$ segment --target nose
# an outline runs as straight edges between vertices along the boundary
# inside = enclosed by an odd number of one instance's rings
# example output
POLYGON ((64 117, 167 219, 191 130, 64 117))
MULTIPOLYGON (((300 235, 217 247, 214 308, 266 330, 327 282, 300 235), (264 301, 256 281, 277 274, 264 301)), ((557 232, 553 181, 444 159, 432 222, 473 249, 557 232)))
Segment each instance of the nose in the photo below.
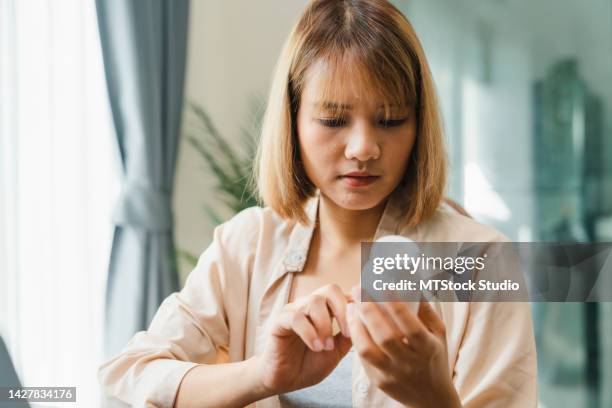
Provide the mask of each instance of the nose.
POLYGON ((365 161, 378 159, 380 155, 380 147, 374 130, 367 125, 356 126, 348 135, 345 150, 345 157, 349 160, 365 161))

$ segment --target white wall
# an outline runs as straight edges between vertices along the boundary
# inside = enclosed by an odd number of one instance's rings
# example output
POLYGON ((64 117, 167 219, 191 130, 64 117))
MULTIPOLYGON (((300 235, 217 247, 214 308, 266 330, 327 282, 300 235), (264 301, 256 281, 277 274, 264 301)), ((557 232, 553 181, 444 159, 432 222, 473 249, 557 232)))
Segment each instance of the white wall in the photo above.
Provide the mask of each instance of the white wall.
MULTIPOLYGON (((277 1, 271 0, 252 1, 224 0, 193 0, 191 8, 185 97, 203 106, 211 116, 222 134, 235 144, 239 138, 241 127, 249 126, 251 115, 249 100, 255 96, 266 97, 272 72, 283 43, 299 13, 306 4, 306 0, 277 1)), ((198 255, 210 244, 213 228, 202 210, 204 203, 214 203, 211 177, 207 175, 205 165, 187 142, 180 144, 174 198, 176 228, 175 237, 177 246, 198 255)), ((180 269, 183 277, 189 272, 190 268, 181 262, 180 269)), ((187 115, 184 121, 184 130, 188 130, 191 121, 187 115)))

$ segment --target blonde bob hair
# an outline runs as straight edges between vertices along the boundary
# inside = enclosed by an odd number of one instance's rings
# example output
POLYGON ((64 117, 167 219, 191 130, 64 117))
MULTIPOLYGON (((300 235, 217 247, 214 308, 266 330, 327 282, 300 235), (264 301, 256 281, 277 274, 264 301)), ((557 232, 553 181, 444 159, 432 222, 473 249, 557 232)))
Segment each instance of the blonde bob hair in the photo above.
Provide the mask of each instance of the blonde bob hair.
POLYGON ((283 217, 307 223, 304 205, 317 189, 306 175, 300 157, 296 121, 300 101, 309 68, 318 62, 325 62, 327 75, 323 74, 323 102, 337 94, 338 83, 346 84, 346 78, 338 79, 338 73, 350 65, 351 73, 370 96, 380 98, 384 103, 386 113, 393 106, 414 106, 417 122, 416 140, 403 179, 397 188, 405 188, 408 198, 404 215, 406 224, 412 227, 431 216, 443 198, 446 179, 446 157, 443 140, 442 127, 433 80, 421 45, 412 26, 401 12, 386 0, 313 0, 306 7, 286 42, 275 69, 254 168, 254 187, 261 201, 272 208, 283 217))

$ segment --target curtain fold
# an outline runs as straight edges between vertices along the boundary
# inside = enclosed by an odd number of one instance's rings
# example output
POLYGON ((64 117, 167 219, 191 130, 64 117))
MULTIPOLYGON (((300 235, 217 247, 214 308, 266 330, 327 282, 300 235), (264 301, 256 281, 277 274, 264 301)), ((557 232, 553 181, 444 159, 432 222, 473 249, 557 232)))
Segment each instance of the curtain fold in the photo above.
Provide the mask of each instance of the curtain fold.
POLYGON ((123 172, 122 190, 113 219, 115 227, 107 281, 105 331, 105 352, 107 356, 115 354, 127 343, 134 333, 147 327, 162 300, 178 288, 178 278, 174 256, 171 198, 182 109, 189 6, 189 0, 95 0, 109 96, 123 172))

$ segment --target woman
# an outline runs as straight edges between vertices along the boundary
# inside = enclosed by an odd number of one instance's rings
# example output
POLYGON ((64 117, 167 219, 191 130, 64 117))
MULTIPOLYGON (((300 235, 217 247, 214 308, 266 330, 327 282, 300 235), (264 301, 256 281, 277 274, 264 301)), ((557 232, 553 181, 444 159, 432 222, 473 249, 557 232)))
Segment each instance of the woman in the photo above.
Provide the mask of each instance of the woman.
POLYGON ((528 303, 421 303, 416 314, 404 303, 359 302, 360 243, 391 234, 407 236, 415 241, 504 241, 504 236, 444 205, 445 163, 442 133, 433 83, 421 45, 407 19, 385 0, 315 0, 307 6, 288 39, 275 71, 256 164, 258 190, 266 208, 249 208, 215 229, 213 242, 203 254, 182 291, 165 299, 147 331, 137 333, 122 353, 100 367, 100 377, 106 392, 136 406, 177 407, 283 406, 446 407, 527 407, 536 405, 535 351, 528 303))

